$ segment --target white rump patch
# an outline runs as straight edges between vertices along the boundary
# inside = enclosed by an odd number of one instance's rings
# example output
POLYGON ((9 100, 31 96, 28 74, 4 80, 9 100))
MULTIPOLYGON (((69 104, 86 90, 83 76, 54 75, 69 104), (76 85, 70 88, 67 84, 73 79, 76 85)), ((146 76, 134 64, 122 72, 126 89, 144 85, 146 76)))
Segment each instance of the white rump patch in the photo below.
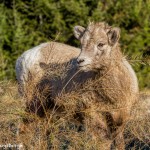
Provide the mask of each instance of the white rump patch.
POLYGON ((37 69, 38 72, 38 67, 36 68, 34 68, 40 64, 38 64, 40 57, 41 59, 41 53, 40 49, 47 45, 47 43, 43 43, 33 48, 26 51, 17 59, 15 68, 16 70, 16 76, 19 83, 25 84, 26 81, 28 81, 29 72, 31 71, 32 72, 31 68, 32 70, 33 66, 35 71, 37 69))

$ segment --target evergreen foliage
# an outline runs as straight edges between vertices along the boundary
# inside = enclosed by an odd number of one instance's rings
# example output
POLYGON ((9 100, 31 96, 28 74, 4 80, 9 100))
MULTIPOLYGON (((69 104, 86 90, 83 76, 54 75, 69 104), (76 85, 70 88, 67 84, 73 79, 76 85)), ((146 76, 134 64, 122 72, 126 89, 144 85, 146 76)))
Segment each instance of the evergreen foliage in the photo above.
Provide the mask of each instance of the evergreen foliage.
POLYGON ((1 19, 0 28, 0 80, 9 79, 15 79, 15 73, 14 68, 16 59, 26 50, 43 42, 53 40, 57 37, 58 33, 60 33, 58 41, 67 43, 75 46, 79 46, 79 44, 73 35, 73 27, 76 25, 88 26, 87 25, 89 21, 103 21, 107 22, 111 25, 118 26, 121 28, 121 45, 122 49, 126 55, 132 56, 132 64, 135 69, 139 79, 140 83, 140 87, 145 87, 150 88, 150 65, 149 67, 150 62, 142 64, 143 59, 149 61, 150 47, 150 0, 93 0, 95 1, 89 0, 22 0, 0 0, 0 21, 1 19))

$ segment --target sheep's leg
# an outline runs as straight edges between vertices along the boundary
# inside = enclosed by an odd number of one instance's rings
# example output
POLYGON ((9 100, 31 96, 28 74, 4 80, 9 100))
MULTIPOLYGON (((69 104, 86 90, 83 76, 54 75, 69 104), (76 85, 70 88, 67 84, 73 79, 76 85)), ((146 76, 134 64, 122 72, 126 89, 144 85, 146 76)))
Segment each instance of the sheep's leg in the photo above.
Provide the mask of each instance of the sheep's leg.
POLYGON ((108 112, 105 112, 105 116, 106 118, 109 131, 111 137, 109 138, 114 139, 114 144, 115 148, 120 149, 118 150, 123 150, 125 147, 124 137, 123 135, 124 127, 126 122, 129 117, 129 112, 126 110, 119 110, 112 113, 108 112))
POLYGON ((114 143, 116 148, 119 150, 124 150, 125 148, 124 136, 123 134, 125 125, 130 116, 130 111, 125 109, 122 109, 118 111, 113 113, 112 114, 113 122, 115 123, 113 123, 115 127, 115 129, 113 137, 115 137, 114 143))
POLYGON ((103 119, 103 117, 99 112, 91 111, 90 112, 90 113, 85 114, 84 121, 85 122, 83 122, 86 128, 87 133, 91 136, 92 141, 99 141, 97 140, 103 141, 103 143, 100 148, 101 149, 110 150, 112 141, 109 137, 108 132, 107 124, 106 123, 103 119))
POLYGON ((125 144, 124 139, 123 132, 119 132, 121 133, 117 134, 117 136, 116 136, 114 141, 114 145, 117 150, 125 150, 125 144))

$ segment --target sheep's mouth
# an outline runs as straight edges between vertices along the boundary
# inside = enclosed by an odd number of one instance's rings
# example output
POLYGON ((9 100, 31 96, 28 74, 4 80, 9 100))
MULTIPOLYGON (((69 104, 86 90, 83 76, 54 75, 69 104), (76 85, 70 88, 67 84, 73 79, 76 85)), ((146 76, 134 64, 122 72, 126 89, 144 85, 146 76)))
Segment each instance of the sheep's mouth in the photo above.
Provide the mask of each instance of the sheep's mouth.
POLYGON ((90 70, 90 66, 92 65, 89 64, 85 64, 87 65, 78 65, 78 68, 81 70, 85 71, 89 71, 90 70))

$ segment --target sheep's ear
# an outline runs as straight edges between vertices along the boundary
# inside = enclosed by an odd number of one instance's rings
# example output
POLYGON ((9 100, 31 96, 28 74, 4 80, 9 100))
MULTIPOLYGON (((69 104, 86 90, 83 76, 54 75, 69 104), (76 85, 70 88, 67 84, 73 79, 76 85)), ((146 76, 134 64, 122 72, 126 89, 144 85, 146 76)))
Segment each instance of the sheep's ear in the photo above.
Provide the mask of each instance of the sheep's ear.
POLYGON ((115 28, 110 29, 107 34, 108 36, 109 41, 110 45, 115 45, 118 41, 120 37, 120 29, 115 27, 115 28))
POLYGON ((79 40, 82 36, 85 30, 85 28, 81 26, 75 26, 74 29, 74 36, 79 40))

